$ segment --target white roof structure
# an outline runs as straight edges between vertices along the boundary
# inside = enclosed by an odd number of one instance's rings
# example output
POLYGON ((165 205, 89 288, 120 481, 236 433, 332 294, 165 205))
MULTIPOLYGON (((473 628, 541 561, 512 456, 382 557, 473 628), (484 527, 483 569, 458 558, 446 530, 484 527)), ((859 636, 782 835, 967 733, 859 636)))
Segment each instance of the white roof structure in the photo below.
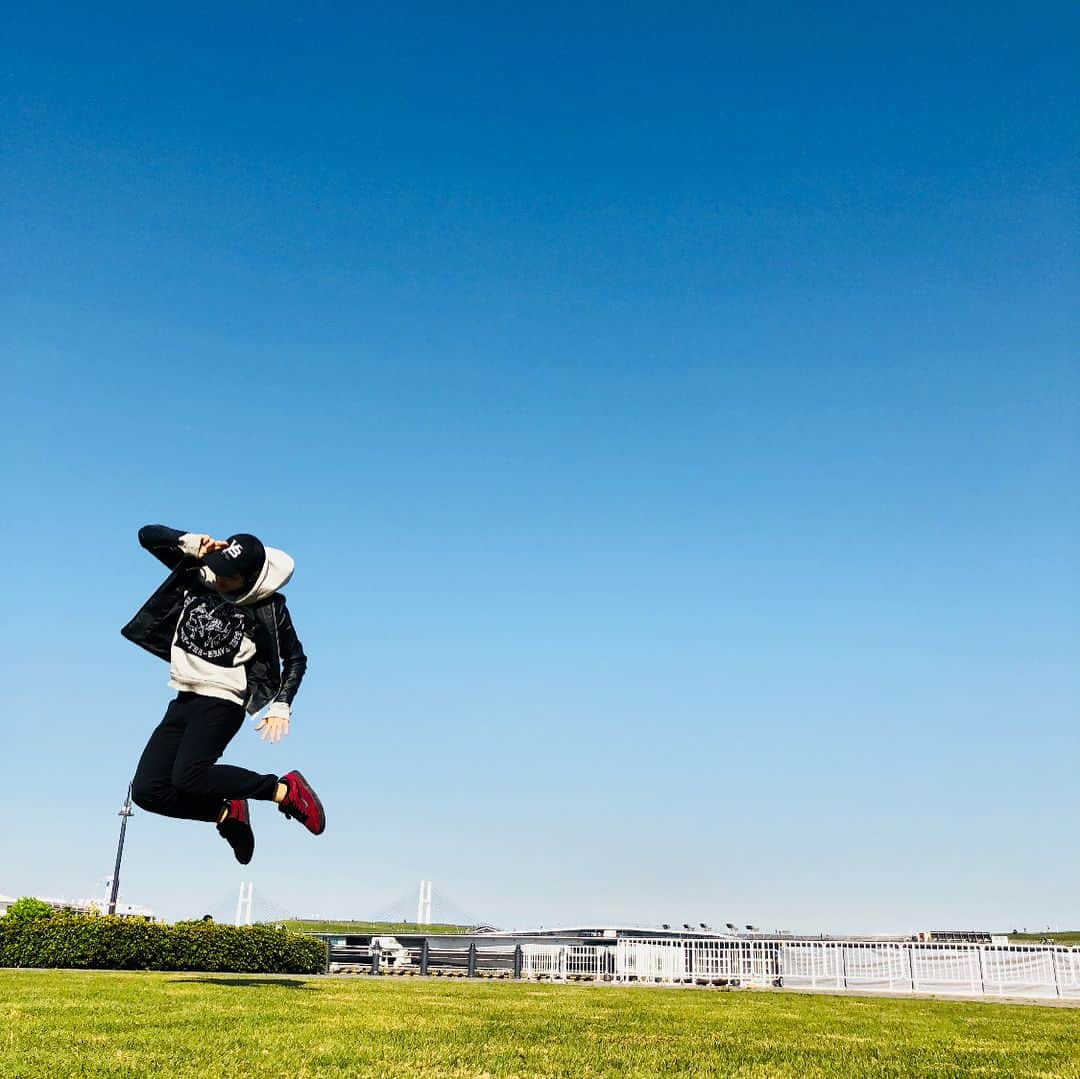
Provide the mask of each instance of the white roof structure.
MULTIPOLYGON (((59 910, 69 908, 77 913, 86 913, 95 908, 103 912, 106 905, 100 900, 91 899, 75 900, 67 900, 62 898, 45 896, 39 896, 38 898, 59 910)), ((151 909, 141 905, 122 902, 118 902, 115 910, 118 915, 152 919, 156 916, 151 909)), ((0 913, 4 912, 16 901, 15 897, 0 894, 0 913)))

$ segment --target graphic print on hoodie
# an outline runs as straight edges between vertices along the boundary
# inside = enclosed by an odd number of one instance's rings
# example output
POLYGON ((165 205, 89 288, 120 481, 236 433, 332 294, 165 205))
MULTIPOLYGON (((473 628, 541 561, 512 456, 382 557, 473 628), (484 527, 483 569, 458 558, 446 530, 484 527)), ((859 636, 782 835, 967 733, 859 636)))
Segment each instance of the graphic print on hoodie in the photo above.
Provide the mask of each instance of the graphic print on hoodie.
POLYGON ((220 599, 216 599, 208 595, 188 595, 178 623, 177 640, 186 653, 209 661, 215 665, 229 667, 234 665, 244 639, 246 627, 244 612, 239 608, 220 599))
POLYGON ((256 646, 251 637, 247 613, 240 607, 214 593, 190 592, 186 595, 171 649, 170 686, 176 689, 229 700, 243 705, 247 694, 246 664, 255 656, 256 646))

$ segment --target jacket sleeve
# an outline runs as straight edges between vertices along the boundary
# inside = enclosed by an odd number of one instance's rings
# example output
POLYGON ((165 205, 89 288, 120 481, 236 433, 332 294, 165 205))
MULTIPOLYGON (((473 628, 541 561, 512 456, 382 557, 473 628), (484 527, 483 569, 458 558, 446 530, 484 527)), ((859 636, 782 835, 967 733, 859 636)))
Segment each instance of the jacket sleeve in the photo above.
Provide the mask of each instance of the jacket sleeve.
POLYGON ((304 676, 307 666, 307 659, 292 622, 284 596, 279 596, 280 603, 277 607, 276 620, 279 654, 282 664, 281 684, 278 692, 268 709, 267 715, 288 718, 290 713, 290 707, 304 676))
POLYGON ((188 558, 194 563, 198 552, 198 535, 179 531, 163 525, 145 525, 139 531, 138 536, 141 546, 152 554, 171 570, 175 570, 188 558))

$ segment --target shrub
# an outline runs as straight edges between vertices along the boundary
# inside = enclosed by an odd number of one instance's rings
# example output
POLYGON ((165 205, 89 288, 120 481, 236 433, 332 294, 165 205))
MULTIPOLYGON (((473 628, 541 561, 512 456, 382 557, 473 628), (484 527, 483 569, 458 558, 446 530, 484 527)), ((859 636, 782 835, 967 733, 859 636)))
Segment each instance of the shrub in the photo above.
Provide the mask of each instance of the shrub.
POLYGON ((11 904, 4 917, 16 921, 32 921, 53 916, 56 912, 52 905, 42 900, 32 897, 22 897, 11 904))
POLYGON ((327 950, 324 941, 287 931, 258 926, 238 928, 199 922, 169 925, 109 916, 89 917, 55 914, 35 920, 0 919, 0 967, 44 967, 270 973, 322 973, 327 967, 327 950))

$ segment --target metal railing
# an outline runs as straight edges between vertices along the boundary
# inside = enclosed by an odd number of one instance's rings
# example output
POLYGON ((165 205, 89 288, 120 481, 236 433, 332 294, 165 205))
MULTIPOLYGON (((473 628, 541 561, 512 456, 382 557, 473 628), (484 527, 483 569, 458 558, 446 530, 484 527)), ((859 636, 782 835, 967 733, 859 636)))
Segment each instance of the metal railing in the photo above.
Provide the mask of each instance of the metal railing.
POLYGON ((566 938, 545 942, 509 938, 433 936, 407 939, 397 949, 383 950, 368 943, 349 945, 330 939, 330 969, 389 974, 437 974, 476 977, 519 977, 557 981, 585 980, 658 985, 779 986, 820 990, 1080 1000, 1080 948, 1030 944, 999 945, 950 942, 713 937, 626 938, 586 944, 566 938))
POLYGON ((667 985, 691 984, 722 985, 782 985, 799 988, 900 993, 1080 999, 1080 948, 1033 945, 985 945, 958 943, 762 939, 757 940, 687 939, 621 939, 614 946, 523 944, 522 976, 567 981, 574 973, 624 983, 667 985))

